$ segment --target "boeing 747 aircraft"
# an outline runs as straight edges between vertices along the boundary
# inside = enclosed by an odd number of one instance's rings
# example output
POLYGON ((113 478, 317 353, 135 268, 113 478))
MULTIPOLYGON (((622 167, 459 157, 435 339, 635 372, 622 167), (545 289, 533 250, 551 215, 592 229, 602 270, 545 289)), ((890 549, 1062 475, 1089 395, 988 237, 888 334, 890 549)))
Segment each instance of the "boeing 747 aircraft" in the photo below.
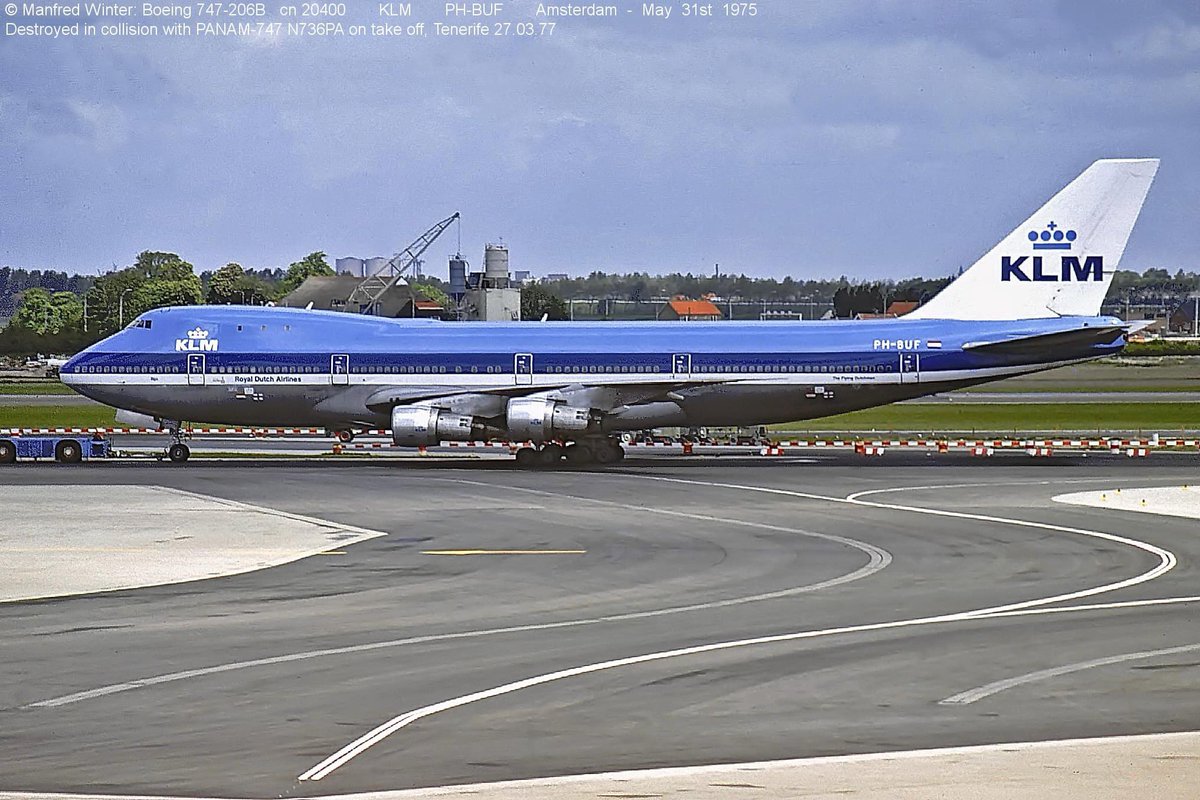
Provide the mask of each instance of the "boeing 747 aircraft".
POLYGON ((1128 326, 1118 318, 1097 316, 1158 166, 1157 159, 1098 160, 924 306, 900 319, 871 321, 675 323, 446 323, 283 308, 197 306, 156 309, 69 360, 60 370, 62 381, 91 399, 157 420, 178 434, 170 458, 185 461, 189 450, 178 436, 179 420, 241 425, 324 426, 336 432, 389 427, 397 446, 498 438, 535 443, 517 452, 521 466, 614 462, 624 456, 616 433, 661 426, 733 426, 765 424, 827 416, 1114 354, 1124 347, 1128 326))

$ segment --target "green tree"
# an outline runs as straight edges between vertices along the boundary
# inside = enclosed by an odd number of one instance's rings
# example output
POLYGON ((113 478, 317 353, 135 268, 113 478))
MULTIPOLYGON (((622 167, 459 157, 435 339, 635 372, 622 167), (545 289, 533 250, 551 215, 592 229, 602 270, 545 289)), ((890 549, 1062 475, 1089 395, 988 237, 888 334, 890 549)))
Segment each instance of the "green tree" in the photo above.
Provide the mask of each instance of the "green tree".
POLYGON ((148 281, 134 291, 126 301, 124 319, 126 323, 145 311, 160 307, 195 305, 201 304, 202 296, 198 277, 194 275, 177 280, 160 279, 148 281))
POLYGON ((71 292, 56 292, 52 294, 44 289, 36 288, 24 292, 21 303, 14 316, 11 324, 42 336, 57 335, 66 331, 75 331, 81 329, 83 308, 80 298, 71 292))
POLYGON ((201 284, 191 265, 176 254, 152 251, 144 251, 138 255, 133 266, 108 273, 96 280, 87 295, 89 333, 99 336, 111 334, 143 312, 154 308, 172 305, 196 305, 201 303, 203 297, 201 284))
POLYGON ((238 282, 245 277, 245 273, 240 264, 231 262, 217 270, 212 275, 209 281, 205 301, 209 304, 227 304, 235 302, 238 289, 238 282))
POLYGON ((144 251, 137 256, 133 269, 138 271, 144 278, 158 280, 185 280, 194 275, 193 266, 176 254, 172 253, 153 251, 144 251))
POLYGON ((319 276, 330 276, 335 275, 335 271, 326 261, 327 255, 321 251, 316 251, 306 256, 301 260, 290 265, 284 278, 279 287, 280 296, 290 293, 303 283, 308 277, 319 276))
POLYGON ((233 304, 262 305, 274 296, 274 288, 259 276, 246 272, 238 263, 232 262, 217 270, 209 276, 205 302, 209 304, 233 304))
POLYGON ((431 283, 422 282, 411 284, 411 288, 417 295, 421 295, 430 300, 437 303, 443 308, 449 310, 452 306, 451 301, 446 292, 439 287, 431 283))
POLYGON ((569 310, 563 299, 537 284, 525 286, 521 290, 521 319, 535 321, 545 317, 550 320, 567 320, 569 316, 569 310))

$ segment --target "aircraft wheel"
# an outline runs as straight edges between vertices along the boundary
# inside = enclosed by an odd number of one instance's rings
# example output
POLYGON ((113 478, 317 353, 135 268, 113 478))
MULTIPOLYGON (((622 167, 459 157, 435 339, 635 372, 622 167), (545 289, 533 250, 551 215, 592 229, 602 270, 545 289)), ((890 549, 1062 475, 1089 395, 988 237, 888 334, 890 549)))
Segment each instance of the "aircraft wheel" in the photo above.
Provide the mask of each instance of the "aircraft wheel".
POLYGON ((565 455, 567 463, 572 466, 582 466, 591 463, 593 459, 593 453, 591 448, 583 444, 572 444, 565 448, 565 455))
POLYGON ((74 464, 82 461, 82 450, 79 444, 72 440, 60 442, 56 447, 55 456, 55 460, 62 464, 74 464))
POLYGON ((624 451, 617 447, 613 447, 606 443, 596 448, 594 454, 595 462, 601 465, 605 465, 613 463, 619 460, 618 451, 622 453, 624 451))
POLYGON ((543 447, 539 453, 539 457, 540 465, 548 467, 556 466, 563 457, 564 449, 562 446, 556 443, 548 443, 543 447))
POLYGON ((173 463, 184 463, 190 458, 190 449, 187 445, 180 443, 172 444, 168 451, 168 458, 173 463))
POLYGON ((17 459, 16 446, 12 441, 0 441, 0 463, 14 463, 17 459))
POLYGON ((339 430, 335 432, 335 437, 339 442, 346 443, 352 442, 355 437, 355 431, 350 429, 343 430, 339 430))
POLYGON ((518 467, 523 468, 531 468, 537 465, 540 457, 538 452, 532 448, 528 447, 521 447, 516 454, 516 462, 518 467))

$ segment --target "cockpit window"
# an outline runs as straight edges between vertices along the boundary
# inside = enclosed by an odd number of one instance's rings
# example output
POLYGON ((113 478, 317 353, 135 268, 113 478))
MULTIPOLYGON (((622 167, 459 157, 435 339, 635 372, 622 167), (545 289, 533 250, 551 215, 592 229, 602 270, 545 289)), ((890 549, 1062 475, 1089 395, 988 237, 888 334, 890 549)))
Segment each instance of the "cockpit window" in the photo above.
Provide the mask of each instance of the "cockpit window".
POLYGON ((148 319, 138 319, 128 325, 127 329, 141 328, 148 329, 152 328, 152 320, 148 319))

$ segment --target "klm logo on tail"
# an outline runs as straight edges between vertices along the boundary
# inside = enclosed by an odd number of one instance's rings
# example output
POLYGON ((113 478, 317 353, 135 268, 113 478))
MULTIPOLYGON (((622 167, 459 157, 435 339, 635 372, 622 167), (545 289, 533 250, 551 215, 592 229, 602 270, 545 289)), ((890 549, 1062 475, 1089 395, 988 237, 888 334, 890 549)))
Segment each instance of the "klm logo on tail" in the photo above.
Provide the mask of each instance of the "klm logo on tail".
MULTIPOLYGON (((1088 256, 1081 262, 1077 256, 1062 256, 1058 269, 1050 264, 1044 264, 1042 255, 1013 257, 1004 256, 1001 261, 1001 280, 1005 282, 1013 281, 1036 282, 1100 282, 1104 280, 1103 260, 1102 256, 1088 256)), ((1051 220, 1041 232, 1030 230, 1027 236, 1034 250, 1070 250, 1078 237, 1075 230, 1063 230, 1051 220)))
POLYGON ((1044 265, 1042 256, 1022 256, 1015 258, 1004 256, 1001 260, 1001 280, 1005 282, 1013 281, 1036 282, 1084 282, 1091 281, 1100 282, 1104 281, 1103 256, 1087 256, 1081 263, 1079 258, 1074 256, 1063 256, 1058 270, 1054 270, 1053 265, 1044 265), (1046 266, 1053 270, 1047 273, 1046 266))

